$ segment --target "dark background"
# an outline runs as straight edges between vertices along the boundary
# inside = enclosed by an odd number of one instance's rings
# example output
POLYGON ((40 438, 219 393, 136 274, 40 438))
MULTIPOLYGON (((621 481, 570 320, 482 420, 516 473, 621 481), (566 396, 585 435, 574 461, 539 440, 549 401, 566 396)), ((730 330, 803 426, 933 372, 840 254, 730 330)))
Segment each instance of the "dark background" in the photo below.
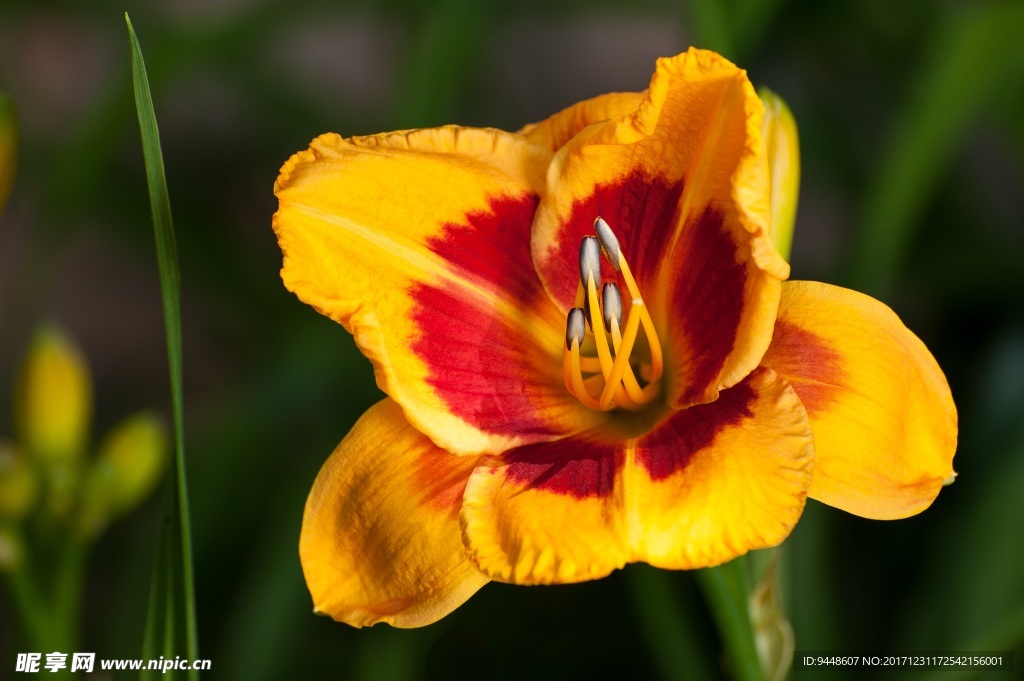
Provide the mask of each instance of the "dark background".
MULTIPOLYGON (((646 565, 584 585, 531 588, 490 584, 452 615, 425 630, 399 631, 382 626, 360 631, 312 615, 295 548, 305 496, 322 462, 364 409, 380 398, 369 367, 343 329, 296 300, 279 280, 280 254, 270 227, 276 171, 288 156, 325 130, 351 135, 453 122, 516 129, 587 96, 646 87, 656 59, 694 45, 719 49, 789 101, 801 130, 803 181, 792 259, 793 277, 856 287, 890 304, 931 349, 948 376, 960 413, 959 479, 922 515, 896 523, 864 520, 812 502, 785 549, 783 587, 799 650, 1017 650, 1017 672, 983 677, 1006 680, 1024 669, 1024 302, 1024 17, 1022 3, 858 0, 731 0, 727 2, 638 2, 415 0, 362 1, 182 0, 138 3, 5 0, 0 7, 0 88, 15 98, 22 121, 17 183, 0 224, 0 436, 10 436, 12 376, 38 323, 52 319, 78 339, 92 366, 96 397, 94 439, 127 414, 151 406, 169 416, 165 347, 150 217, 134 106, 123 11, 129 8, 146 56, 160 126, 182 270, 188 468, 192 507, 201 655, 213 660, 212 679, 520 679, 668 678, 654 660, 650 624, 636 598, 646 565)), ((160 494, 106 534, 93 550, 86 593, 83 647, 104 658, 138 656, 156 537, 160 494)), ((692 620, 694 668, 721 670, 717 635, 690 574, 672 573, 673 609, 692 620)), ((0 599, 0 679, 11 675, 18 640, 0 599)), ((865 677, 816 671, 793 675, 802 679, 865 677)))

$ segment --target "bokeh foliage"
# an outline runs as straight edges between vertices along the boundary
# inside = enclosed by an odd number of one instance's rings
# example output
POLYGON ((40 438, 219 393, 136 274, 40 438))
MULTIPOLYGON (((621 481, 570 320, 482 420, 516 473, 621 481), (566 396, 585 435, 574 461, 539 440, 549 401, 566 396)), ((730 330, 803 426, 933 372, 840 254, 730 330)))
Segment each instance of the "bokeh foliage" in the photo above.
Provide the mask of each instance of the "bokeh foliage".
MULTIPOLYGON (((703 678, 720 673, 719 643, 692 576, 633 567, 600 582, 547 589, 489 585, 449 618, 421 631, 355 630, 312 616, 295 549, 304 498, 321 463, 363 410, 379 398, 370 368, 341 328, 301 304, 280 285, 280 255, 270 229, 273 181, 280 163, 322 131, 357 134, 451 122, 514 128, 592 94, 645 87, 655 57, 696 45, 720 49, 787 100, 800 125, 803 181, 793 252, 793 277, 856 286, 887 301, 928 344, 947 373, 961 413, 958 479, 926 514, 893 524, 863 520, 812 502, 785 550, 785 598, 800 650, 1015 649, 1024 666, 1024 327, 1024 186, 1024 2, 715 0, 615 2, 442 0, 412 1, 162 0, 128 8, 144 45, 162 138, 182 268, 186 418, 201 655, 213 659, 212 679, 613 678, 703 678), (659 638, 684 652, 673 659, 659 638)), ((122 17, 125 3, 7 0, 0 6, 0 87, 18 103, 21 123, 18 176, 0 227, 0 386, 6 386, 38 320, 52 317, 76 334, 94 364, 98 431, 140 405, 169 405, 157 279, 122 17)), ((160 504, 152 503, 97 544, 87 585, 83 643, 102 658, 138 656, 160 504)), ((5 616, 0 621, 0 666, 21 650, 5 616)), ((0 392, 0 432, 10 433, 10 395, 0 392)), ((858 678, 813 671, 796 678, 858 678)))

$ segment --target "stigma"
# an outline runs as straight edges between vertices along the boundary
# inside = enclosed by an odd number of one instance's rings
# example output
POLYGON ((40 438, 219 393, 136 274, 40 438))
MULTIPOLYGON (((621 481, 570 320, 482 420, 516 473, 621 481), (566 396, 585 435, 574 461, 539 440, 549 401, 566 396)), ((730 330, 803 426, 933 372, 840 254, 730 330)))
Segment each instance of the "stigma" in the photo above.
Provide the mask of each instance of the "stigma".
POLYGON ((594 224, 595 235, 586 235, 580 244, 579 263, 580 278, 574 305, 568 314, 563 361, 563 371, 566 388, 590 409, 604 411, 619 408, 632 411, 641 410, 660 395, 664 364, 662 350, 652 319, 615 234, 604 219, 597 217, 594 224), (629 295, 628 311, 624 312, 623 297, 615 281, 601 282, 601 252, 619 274, 629 295), (645 343, 641 343, 641 329, 645 343))

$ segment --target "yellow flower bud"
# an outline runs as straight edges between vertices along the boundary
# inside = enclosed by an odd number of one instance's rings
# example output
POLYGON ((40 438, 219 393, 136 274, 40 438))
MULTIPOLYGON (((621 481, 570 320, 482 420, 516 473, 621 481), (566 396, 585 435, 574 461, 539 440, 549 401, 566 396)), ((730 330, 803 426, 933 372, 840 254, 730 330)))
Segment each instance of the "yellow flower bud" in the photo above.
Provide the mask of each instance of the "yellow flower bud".
POLYGON ((14 404, 16 427, 20 442, 29 455, 48 464, 68 463, 79 457, 86 447, 92 406, 92 391, 88 368, 79 350, 70 339, 54 326, 45 326, 37 332, 21 370, 14 404))
POLYGON ((98 457, 91 467, 83 486, 78 522, 79 531, 87 537, 98 535, 112 520, 138 506, 151 492, 163 473, 168 456, 168 440, 165 429, 156 415, 144 412, 125 419, 110 432, 100 448, 98 457))
POLYGON ((0 572, 9 571, 17 567, 23 559, 24 555, 24 548, 22 540, 19 534, 15 531, 13 527, 0 523, 0 572))
POLYGON ((1 215, 12 186, 15 172, 15 168, 17 141, 17 118, 12 99, 0 92, 0 213, 1 215))
POLYGON ((788 260, 790 253, 798 200, 800 165, 798 133, 795 121, 786 103, 777 94, 762 86, 757 92, 765 106, 765 114, 762 124, 762 133, 767 145, 771 183, 772 239, 782 256, 788 260))
POLYGON ((19 520, 29 513, 35 505, 38 493, 38 480, 34 471, 29 462, 20 457, 10 443, 0 441, 0 523, 4 520, 19 520))

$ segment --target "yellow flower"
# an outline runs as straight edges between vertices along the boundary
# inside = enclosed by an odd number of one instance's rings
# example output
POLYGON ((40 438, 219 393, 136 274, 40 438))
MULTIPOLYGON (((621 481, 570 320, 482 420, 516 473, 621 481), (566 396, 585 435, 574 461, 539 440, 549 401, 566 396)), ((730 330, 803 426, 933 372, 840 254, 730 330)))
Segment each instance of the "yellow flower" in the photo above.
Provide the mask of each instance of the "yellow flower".
POLYGON ((168 440, 164 427, 156 414, 141 412, 125 419, 112 429, 101 445, 97 459, 91 463, 82 488, 80 505, 76 514, 76 526, 79 532, 88 537, 96 536, 111 522, 136 507, 147 498, 162 476, 168 457, 168 440))
POLYGON ((768 149, 762 134, 763 106, 743 72, 715 53, 693 50, 659 62, 647 92, 611 94, 584 101, 516 133, 453 126, 348 139, 326 134, 286 162, 274 188, 280 203, 273 224, 284 255, 283 280, 290 291, 352 332, 388 396, 362 416, 321 470, 307 502, 299 549, 316 610, 357 626, 383 621, 402 627, 428 624, 453 610, 490 579, 521 584, 561 583, 595 579, 636 560, 667 568, 707 567, 786 539, 809 496, 868 518, 902 518, 927 508, 950 473, 956 438, 956 413, 944 376, 925 347, 884 304, 857 293, 816 282, 785 282, 790 269, 771 241, 772 208, 768 149))
POLYGON ((15 418, 19 441, 29 454, 48 464, 69 462, 81 457, 87 444, 92 407, 92 389, 88 367, 80 351, 71 339, 54 326, 44 326, 36 334, 20 372, 15 403, 15 418))

